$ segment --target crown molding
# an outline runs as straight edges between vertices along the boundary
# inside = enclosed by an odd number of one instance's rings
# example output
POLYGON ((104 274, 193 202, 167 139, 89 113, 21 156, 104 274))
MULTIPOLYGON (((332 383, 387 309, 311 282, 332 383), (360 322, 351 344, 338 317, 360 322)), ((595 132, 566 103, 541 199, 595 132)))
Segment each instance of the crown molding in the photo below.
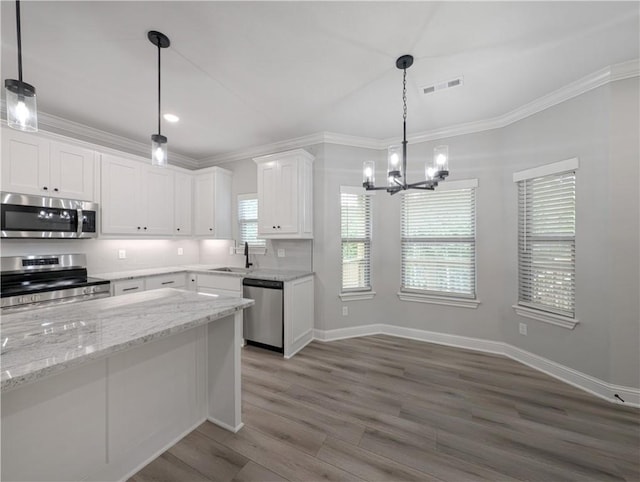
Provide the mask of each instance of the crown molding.
MULTIPOLYGON (((144 143, 98 129, 50 114, 38 110, 38 129, 44 131, 112 149, 143 157, 148 157, 150 152, 150 144, 144 143)), ((169 151, 170 164, 192 170, 199 167, 198 161, 189 157, 185 156, 169 151)), ((2 118, 6 123, 6 103, 3 98, 0 102, 0 110, 2 114, 2 118)))
MULTIPOLYGON (((433 141, 451 137, 470 134, 502 128, 597 88, 612 82, 640 76, 640 59, 636 59, 606 67, 502 115, 492 118, 409 135, 406 139, 413 144, 433 141)), ((270 154, 277 152, 296 149, 323 143, 377 150, 385 150, 390 145, 396 144, 401 141, 400 137, 379 139, 328 132, 320 132, 304 136, 257 146, 241 150, 200 159, 196 159, 170 152, 171 164, 191 170, 209 167, 270 154)), ((147 144, 78 123, 39 111, 38 114, 39 126, 42 130, 144 157, 148 156, 149 148, 147 144)), ((0 109, 4 118, 6 118, 5 100, 0 100, 0 109)))

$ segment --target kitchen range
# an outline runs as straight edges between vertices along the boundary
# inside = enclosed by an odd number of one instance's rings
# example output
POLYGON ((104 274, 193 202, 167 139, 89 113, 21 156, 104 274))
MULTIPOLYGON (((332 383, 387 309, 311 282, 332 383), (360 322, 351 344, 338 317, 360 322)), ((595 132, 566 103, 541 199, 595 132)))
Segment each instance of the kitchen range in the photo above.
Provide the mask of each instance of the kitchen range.
POLYGON ((61 254, 59 255, 37 255, 10 257, 1 257, 1 306, 3 315, 18 311, 55 304, 73 302, 106 297, 110 296, 110 281, 88 277, 86 265, 86 256, 82 254, 61 254))

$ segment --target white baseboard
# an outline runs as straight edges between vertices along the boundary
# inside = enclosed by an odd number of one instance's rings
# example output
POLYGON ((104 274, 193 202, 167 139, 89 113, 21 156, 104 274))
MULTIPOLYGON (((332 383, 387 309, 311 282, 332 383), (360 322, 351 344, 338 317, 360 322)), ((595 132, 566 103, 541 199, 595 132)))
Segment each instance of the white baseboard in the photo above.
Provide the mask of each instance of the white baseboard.
POLYGON ((610 384, 604 381, 530 352, 506 343, 482 339, 383 324, 373 324, 332 330, 314 330, 314 340, 325 342, 357 337, 382 334, 490 353, 503 355, 547 374, 555 378, 610 402, 628 406, 640 407, 640 389, 610 384), (615 393, 623 399, 624 403, 616 398, 615 393))
POLYGON ((210 416, 205 419, 212 423, 220 427, 233 433, 237 433, 244 425, 243 421, 235 427, 229 425, 214 418, 210 416))

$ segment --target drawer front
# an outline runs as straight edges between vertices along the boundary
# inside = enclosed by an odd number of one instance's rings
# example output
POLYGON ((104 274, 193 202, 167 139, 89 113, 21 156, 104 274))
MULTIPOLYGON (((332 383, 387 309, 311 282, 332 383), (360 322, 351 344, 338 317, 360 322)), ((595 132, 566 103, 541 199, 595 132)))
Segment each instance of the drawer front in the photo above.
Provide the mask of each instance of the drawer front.
POLYGON ((200 291, 204 288, 242 292, 242 277, 219 275, 197 274, 197 290, 200 291))
POLYGON ((186 273, 177 273, 175 274, 163 275, 150 277, 146 279, 146 289, 150 290, 162 288, 177 288, 181 289, 185 288, 186 284, 186 273))
POLYGON ((116 296, 124 294, 139 292, 145 290, 145 280, 141 278, 141 279, 128 280, 118 281, 112 282, 113 296, 116 296))

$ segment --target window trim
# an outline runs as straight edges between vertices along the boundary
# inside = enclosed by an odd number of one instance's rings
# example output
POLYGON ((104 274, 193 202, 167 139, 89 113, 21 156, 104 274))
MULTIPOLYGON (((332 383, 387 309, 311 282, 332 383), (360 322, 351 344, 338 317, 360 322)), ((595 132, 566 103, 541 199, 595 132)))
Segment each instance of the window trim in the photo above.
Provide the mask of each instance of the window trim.
MULTIPOLYGON (((482 303, 478 298, 477 267, 477 236, 475 231, 473 238, 475 270, 474 290, 475 294, 467 296, 460 293, 456 293, 448 294, 440 292, 419 290, 408 288, 401 288, 397 293, 398 298, 402 301, 434 304, 475 309, 482 303)), ((478 178, 442 182, 436 189, 439 191, 452 191, 466 189, 477 189, 479 185, 478 178)), ((474 220, 476 229, 477 229, 477 210, 476 211, 476 220, 474 220)), ((477 190, 474 194, 477 208, 477 190)), ((403 196, 409 192, 403 190, 401 194, 403 196)), ((464 240, 456 238, 456 242, 464 240)))
MULTIPOLYGON (((574 316, 572 317, 528 305, 525 301, 521 303, 519 299, 512 307, 516 313, 520 316, 540 321, 572 330, 580 323, 577 317, 577 305, 574 305, 574 316)), ((547 176, 560 174, 572 171, 576 172, 579 167, 579 157, 572 158, 516 172, 513 175, 513 182, 517 184, 519 182, 547 176)), ((577 237, 577 232, 574 235, 574 243, 577 237)), ((577 264, 578 263, 574 263, 574 273, 577 264)), ((520 276, 518 267, 518 284, 520 276)))
MULTIPOLYGON (((340 268, 341 275, 340 290, 338 294, 339 298, 343 301, 357 301, 373 299, 376 293, 373 289, 373 283, 371 282, 372 262, 371 254, 372 252, 372 229, 370 229, 369 246, 369 263, 370 285, 368 288, 357 288, 343 289, 342 270, 344 264, 341 253, 340 262, 340 268)), ((340 220, 341 222, 341 212, 342 208, 341 199, 341 195, 345 194, 375 196, 375 192, 365 190, 363 187, 349 186, 341 185, 339 190, 340 220)), ((345 238, 343 239, 341 234, 340 239, 340 246, 346 240, 353 239, 351 238, 345 238)))

